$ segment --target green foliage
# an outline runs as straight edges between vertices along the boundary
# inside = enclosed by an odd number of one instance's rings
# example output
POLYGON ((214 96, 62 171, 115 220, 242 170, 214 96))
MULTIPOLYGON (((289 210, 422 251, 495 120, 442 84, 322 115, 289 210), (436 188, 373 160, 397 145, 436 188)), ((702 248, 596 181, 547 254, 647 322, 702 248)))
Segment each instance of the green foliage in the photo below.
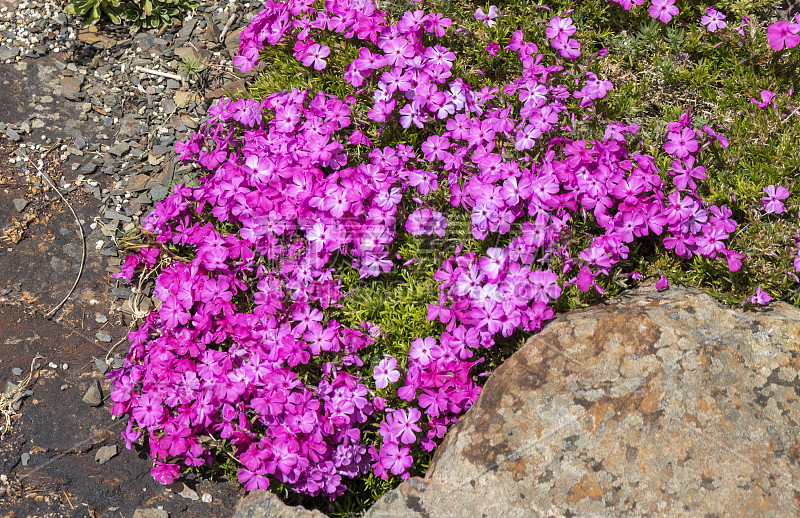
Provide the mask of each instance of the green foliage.
POLYGON ((141 29, 156 28, 163 24, 169 25, 174 17, 196 8, 199 5, 196 0, 75 0, 66 8, 65 12, 82 18, 85 26, 96 24, 102 17, 106 17, 114 24, 120 24, 127 21, 136 31, 141 29))
POLYGON ((164 24, 170 24, 172 18, 196 8, 199 4, 194 0, 128 0, 122 4, 123 10, 123 19, 130 23, 135 30, 154 28, 164 24))
POLYGON ((121 23, 122 8, 120 6, 120 0, 73 0, 72 4, 65 9, 65 12, 82 18, 85 25, 91 25, 95 24, 104 16, 108 18, 112 23, 117 24, 121 23))

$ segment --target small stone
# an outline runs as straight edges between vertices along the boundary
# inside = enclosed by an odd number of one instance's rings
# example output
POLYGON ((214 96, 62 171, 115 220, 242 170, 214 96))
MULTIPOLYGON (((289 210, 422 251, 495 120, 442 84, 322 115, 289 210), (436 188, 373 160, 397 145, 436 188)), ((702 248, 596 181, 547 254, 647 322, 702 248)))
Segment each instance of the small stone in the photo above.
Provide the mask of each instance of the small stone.
POLYGON ((16 368, 12 368, 12 374, 15 376, 20 376, 22 373, 23 372, 21 368, 15 367, 16 368))
POLYGON ((111 336, 107 333, 103 331, 98 331, 96 334, 96 338, 102 342, 103 342, 107 343, 111 341, 111 336))
POLYGON ((122 155, 130 150, 130 145, 126 142, 119 142, 114 145, 108 150, 110 154, 117 156, 121 156, 122 155))
POLYGON ((0 46, 0 60, 4 61, 15 57, 20 54, 20 49, 15 47, 0 46))
POLYGON ((238 29, 231 32, 225 37, 225 47, 227 51, 231 56, 235 56, 238 52, 240 43, 241 35, 244 29, 238 29))
POLYGON ((98 323, 103 324, 107 322, 109 320, 108 319, 105 315, 99 314, 97 314, 95 318, 95 321, 98 323))
POLYGON ((101 464, 103 464, 109 460, 117 454, 117 445, 112 445, 110 446, 104 446, 100 448, 97 452, 95 456, 95 460, 101 464))
POLYGON ((48 365, 51 369, 57 369, 58 365, 53 362, 49 362, 48 365))
POLYGON ((201 498, 200 500, 205 503, 211 503, 213 499, 212 495, 208 493, 204 493, 201 498))
POLYGON ((74 145, 78 150, 82 150, 86 148, 88 146, 87 145, 86 141, 82 138, 79 137, 75 139, 74 145))
POLYGON ((99 371, 103 374, 105 374, 109 369, 109 365, 104 361, 100 359, 95 359, 95 364, 99 371))
POLYGON ((30 453, 26 453, 28 452, 21 454, 21 462, 23 466, 27 466, 29 461, 30 461, 31 456, 30 453))
POLYGON ((206 13, 205 16, 206 25, 206 29, 204 35, 204 39, 208 42, 218 42, 220 38, 220 31, 210 14, 206 13))
POLYGON ((97 168, 97 164, 96 164, 92 162, 87 162, 89 163, 84 164, 80 169, 81 172, 88 173, 94 173, 97 168))
POLYGON ((151 177, 147 175, 142 174, 138 174, 131 177, 128 182, 127 189, 132 192, 137 192, 145 190, 148 183, 151 179, 151 177))
POLYGON ((95 407, 102 405, 102 393, 98 381, 94 380, 90 385, 88 389, 83 398, 84 402, 89 405, 95 407))
POLYGON ((104 214, 104 218, 111 220, 120 220, 126 222, 132 222, 131 218, 116 211, 111 210, 107 210, 104 214))
POLYGON ((20 140, 20 136, 19 135, 15 130, 9 127, 5 131, 6 135, 14 141, 16 142, 20 140))
POLYGON ((155 202, 160 201, 166 198, 169 193, 169 189, 166 185, 158 184, 151 189, 149 193, 151 198, 155 202))
POLYGON ((169 514, 165 510, 152 508, 140 508, 135 510, 132 518, 168 518, 169 514))
POLYGON ((70 100, 75 101, 79 100, 80 89, 82 82, 74 78, 68 77, 61 77, 62 94, 66 99, 70 100))
POLYGON ((183 488, 180 492, 181 497, 195 501, 199 500, 199 497, 197 493, 193 490, 184 484, 183 488))
POLYGON ((21 212, 25 209, 29 202, 27 200, 19 198, 14 198, 16 199, 13 199, 14 206, 17 212, 21 212))
POLYGON ((174 101, 178 108, 185 108, 197 100, 198 96, 197 92, 185 92, 179 91, 174 94, 174 101))
POLYGON ((68 370, 69 366, 67 363, 63 363, 65 364, 61 364, 63 365, 61 366, 62 370, 68 370))
POLYGON ((158 144, 153 147, 152 152, 155 155, 164 155, 168 153, 173 149, 172 146, 166 145, 158 144))
POLYGON ((113 288, 112 293, 116 299, 128 299, 132 293, 129 287, 120 287, 118 288, 113 288))

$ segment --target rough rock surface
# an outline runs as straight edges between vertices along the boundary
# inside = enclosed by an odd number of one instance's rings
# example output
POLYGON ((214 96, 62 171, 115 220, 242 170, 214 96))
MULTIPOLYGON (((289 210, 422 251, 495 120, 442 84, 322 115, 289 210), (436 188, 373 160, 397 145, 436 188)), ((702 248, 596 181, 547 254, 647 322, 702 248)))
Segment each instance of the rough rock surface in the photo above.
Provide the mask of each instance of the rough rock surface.
POLYGON ((674 288, 659 293, 651 284, 600 305, 570 313, 550 323, 492 375, 477 403, 446 436, 425 479, 410 479, 384 497, 368 512, 367 517, 469 516, 799 516, 800 512, 800 383, 800 309, 781 303, 755 311, 725 308, 699 290, 674 288))
POLYGON ((288 506, 282 502, 278 497, 269 491, 261 490, 254 490, 239 502, 236 508, 236 512, 232 518, 325 518, 324 514, 316 510, 311 511, 299 506, 288 506))

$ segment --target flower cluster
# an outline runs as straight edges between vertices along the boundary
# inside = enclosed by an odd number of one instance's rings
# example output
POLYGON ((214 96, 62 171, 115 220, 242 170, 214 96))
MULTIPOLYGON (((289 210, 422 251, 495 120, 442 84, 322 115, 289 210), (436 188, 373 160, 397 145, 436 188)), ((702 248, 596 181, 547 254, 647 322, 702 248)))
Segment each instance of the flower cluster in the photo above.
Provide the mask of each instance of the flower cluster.
MULTIPOLYGON (((199 163, 207 172, 196 189, 178 185, 144 222, 160 243, 126 258, 120 276, 129 280, 139 271, 160 268, 154 291, 161 304, 130 337, 131 348, 123 368, 109 375, 114 383, 112 413, 131 416, 124 437, 128 443, 147 435, 156 479, 168 484, 186 468, 211 462, 211 448, 223 448, 241 465, 237 475, 249 491, 277 480, 304 494, 334 497, 344 492, 347 479, 366 475, 409 477, 416 452, 431 451, 450 425, 478 399, 481 350, 518 331, 536 332, 554 315, 552 304, 568 286, 601 291, 596 281, 626 259, 635 239, 658 239, 681 258, 725 258, 731 271, 739 270, 741 257, 724 244, 737 225, 728 207, 705 204, 696 191, 705 175, 698 154, 704 147, 728 142, 709 127, 695 128, 689 115, 669 124, 665 151, 673 156, 672 186, 663 182, 653 157, 629 150, 628 139, 637 134, 636 124, 609 123, 602 138, 577 141, 563 136, 576 130, 583 112, 614 87, 578 62, 582 53, 571 18, 554 16, 543 33, 553 50, 542 50, 519 29, 502 49, 519 62, 520 75, 498 88, 476 88, 454 74, 456 55, 441 43, 454 22, 438 13, 408 11, 392 24, 369 0, 328 0, 320 10, 307 0, 269 1, 243 32, 236 63, 244 72, 254 67, 264 46, 288 42, 298 62, 316 71, 327 69, 333 40, 360 47, 342 76, 354 93, 343 99, 325 93, 294 90, 272 93, 263 100, 221 98, 198 133, 175 146, 181 158, 199 163), (367 321, 351 329, 334 316, 343 297, 338 271, 350 267, 366 282, 394 270, 399 236, 446 237, 453 221, 467 222, 468 232, 477 241, 494 240, 485 253, 465 252, 459 247, 437 267, 438 303, 428 306, 428 320, 441 323, 441 336, 420 336, 407 345, 407 357, 386 356, 376 345, 380 330, 367 321), (389 129, 422 135, 419 145, 374 142, 389 129), (569 224, 579 220, 595 234, 574 237, 569 224)), ((492 7, 473 16, 488 27, 495 25, 501 13, 492 7)), ((662 18, 677 9, 667 0, 658 3, 662 18)))

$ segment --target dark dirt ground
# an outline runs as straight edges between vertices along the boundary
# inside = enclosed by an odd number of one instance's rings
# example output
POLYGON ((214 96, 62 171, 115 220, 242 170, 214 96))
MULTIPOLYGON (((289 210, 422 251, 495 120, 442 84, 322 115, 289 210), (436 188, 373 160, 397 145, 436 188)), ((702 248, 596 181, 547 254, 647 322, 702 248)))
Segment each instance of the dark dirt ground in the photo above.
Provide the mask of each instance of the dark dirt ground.
MULTIPOLYGON (((104 359, 110 348, 124 337, 127 329, 112 310, 111 288, 115 285, 94 243, 103 237, 98 228, 89 228, 98 212, 98 201, 79 189, 65 196, 82 221, 87 242, 81 242, 73 216, 51 189, 47 193, 32 183, 42 180, 26 175, 7 161, 20 145, 0 136, 0 394, 8 381, 15 382, 27 375, 35 355, 41 367, 34 371, 30 387, 34 394, 25 398, 10 433, 0 440, 0 517, 131 517, 135 509, 163 507, 172 516, 230 516, 241 493, 237 487, 224 482, 186 482, 200 495, 211 494, 211 503, 184 498, 154 481, 149 472, 152 464, 143 451, 127 450, 119 434, 124 428, 124 421, 111 419, 108 401, 94 408, 81 401, 91 381, 100 380, 104 398, 108 397, 109 385, 94 365, 94 359, 104 359), (86 260, 78 285, 62 309, 49 320, 44 316, 67 295, 79 271, 85 245, 86 260), (116 444, 118 454, 102 465, 94 460, 98 448, 116 444), (12 203, 18 197, 29 201, 23 212, 19 214, 12 203), (111 337, 111 343, 100 342, 95 335, 101 329, 111 337), (96 322, 97 314, 109 318, 104 324, 96 322), (22 376, 12 375, 12 368, 22 368, 22 376), (25 467, 22 461, 23 453, 31 455, 25 467)), ((28 67, 0 64, 0 84, 9 81, 10 85, 0 86, 0 122, 15 123, 25 118, 31 95, 41 90, 54 92, 48 74, 54 72, 52 56, 29 61, 28 67)), ((23 138, 23 142, 40 142, 40 135, 68 138, 77 131, 92 132, 91 123, 75 117, 74 106, 59 96, 53 109, 63 111, 61 118, 23 138)), ((69 183, 78 174, 59 161, 57 149, 45 157, 45 170, 56 182, 63 176, 69 183)), ((101 174, 93 177, 108 189, 111 182, 101 174)), ((114 352, 126 353, 123 341, 114 352)))

